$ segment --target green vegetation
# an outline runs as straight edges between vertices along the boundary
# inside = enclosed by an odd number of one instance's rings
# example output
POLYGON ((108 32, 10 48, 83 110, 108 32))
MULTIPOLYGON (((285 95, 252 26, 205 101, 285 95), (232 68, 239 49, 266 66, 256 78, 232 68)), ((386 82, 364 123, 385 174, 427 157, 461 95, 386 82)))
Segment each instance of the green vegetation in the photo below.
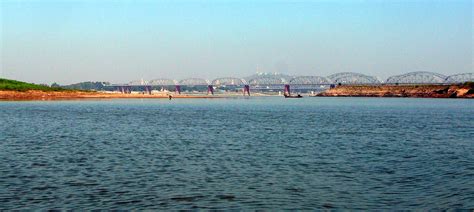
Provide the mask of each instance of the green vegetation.
POLYGON ((49 87, 49 86, 33 84, 19 81, 6 79, 0 78, 0 90, 17 91, 39 90, 42 91, 65 91, 66 89, 58 87, 49 87))
POLYGON ((465 82, 464 85, 465 87, 474 88, 474 82, 465 82))
POLYGON ((474 82, 470 81, 472 82, 466 82, 463 84, 463 88, 464 87, 469 89, 467 93, 465 94, 474 94, 474 82))
MULTIPOLYGON (((61 87, 69 89, 73 89, 88 90, 107 90, 106 86, 111 84, 107 82, 82 82, 74 84, 62 86, 61 87)), ((50 86, 53 87, 53 86, 54 85, 50 86)), ((109 89, 111 89, 110 87, 109 89)))

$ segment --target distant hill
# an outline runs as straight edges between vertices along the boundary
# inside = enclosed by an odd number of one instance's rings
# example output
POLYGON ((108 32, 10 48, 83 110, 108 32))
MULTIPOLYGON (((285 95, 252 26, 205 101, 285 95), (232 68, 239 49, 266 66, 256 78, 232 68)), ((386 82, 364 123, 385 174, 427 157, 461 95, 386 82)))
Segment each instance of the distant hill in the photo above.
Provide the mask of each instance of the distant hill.
POLYGON ((70 89, 89 90, 97 90, 95 91, 102 90, 109 90, 104 86, 110 85, 110 83, 108 82, 92 82, 88 81, 90 82, 82 82, 69 85, 64 85, 60 87, 70 89))
POLYGON ((26 91, 31 90, 50 91, 62 91, 66 90, 66 89, 59 87, 51 87, 44 85, 40 85, 29 83, 13 80, 6 79, 0 78, 0 90, 15 91, 26 91))

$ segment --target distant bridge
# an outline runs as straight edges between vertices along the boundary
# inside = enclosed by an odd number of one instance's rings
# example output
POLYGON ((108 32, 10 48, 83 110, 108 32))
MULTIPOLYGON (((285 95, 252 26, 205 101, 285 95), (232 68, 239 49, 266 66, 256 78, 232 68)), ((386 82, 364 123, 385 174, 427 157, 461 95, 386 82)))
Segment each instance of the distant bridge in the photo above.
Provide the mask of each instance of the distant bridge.
POLYGON ((223 77, 210 80, 199 78, 190 78, 179 80, 162 78, 149 80, 137 80, 122 84, 114 84, 110 86, 123 93, 131 93, 132 90, 139 90, 151 94, 152 89, 157 88, 163 89, 166 88, 173 89, 176 93, 180 94, 183 88, 189 88, 201 90, 206 89, 208 94, 214 94, 214 89, 233 90, 237 90, 241 89, 245 95, 250 95, 250 90, 263 91, 281 91, 283 88, 285 92, 290 92, 290 85, 293 90, 304 91, 314 91, 318 92, 339 85, 366 85, 389 84, 399 85, 400 84, 444 84, 463 83, 469 81, 474 81, 474 73, 465 73, 452 75, 448 76, 437 73, 420 71, 421 72, 412 72, 400 75, 392 76, 383 81, 376 77, 352 72, 343 72, 330 75, 326 77, 322 76, 293 76, 281 74, 270 74, 262 73, 243 78, 231 77, 223 77))

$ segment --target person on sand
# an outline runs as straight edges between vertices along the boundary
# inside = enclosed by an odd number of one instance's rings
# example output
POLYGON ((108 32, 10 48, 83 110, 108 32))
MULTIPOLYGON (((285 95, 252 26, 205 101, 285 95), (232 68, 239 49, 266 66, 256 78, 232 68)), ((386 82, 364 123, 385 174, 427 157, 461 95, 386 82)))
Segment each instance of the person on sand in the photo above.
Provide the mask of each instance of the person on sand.
POLYGON ((169 100, 172 100, 172 95, 169 95, 169 100))

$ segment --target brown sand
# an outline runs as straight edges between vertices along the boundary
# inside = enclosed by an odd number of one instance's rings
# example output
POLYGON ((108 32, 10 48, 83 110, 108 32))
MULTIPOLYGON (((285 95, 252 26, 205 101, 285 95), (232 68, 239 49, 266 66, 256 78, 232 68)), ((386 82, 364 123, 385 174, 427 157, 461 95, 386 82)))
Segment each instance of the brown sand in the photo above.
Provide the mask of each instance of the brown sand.
MULTIPOLYGON (((23 92, 17 91, 0 91, 0 100, 63 100, 86 99, 101 99, 124 98, 169 98, 168 94, 151 94, 153 95, 145 94, 128 94, 114 93, 92 92, 70 91, 47 91, 49 92, 41 91, 32 90, 23 92)), ((217 96, 202 95, 172 94, 172 98, 221 98, 217 96)))

